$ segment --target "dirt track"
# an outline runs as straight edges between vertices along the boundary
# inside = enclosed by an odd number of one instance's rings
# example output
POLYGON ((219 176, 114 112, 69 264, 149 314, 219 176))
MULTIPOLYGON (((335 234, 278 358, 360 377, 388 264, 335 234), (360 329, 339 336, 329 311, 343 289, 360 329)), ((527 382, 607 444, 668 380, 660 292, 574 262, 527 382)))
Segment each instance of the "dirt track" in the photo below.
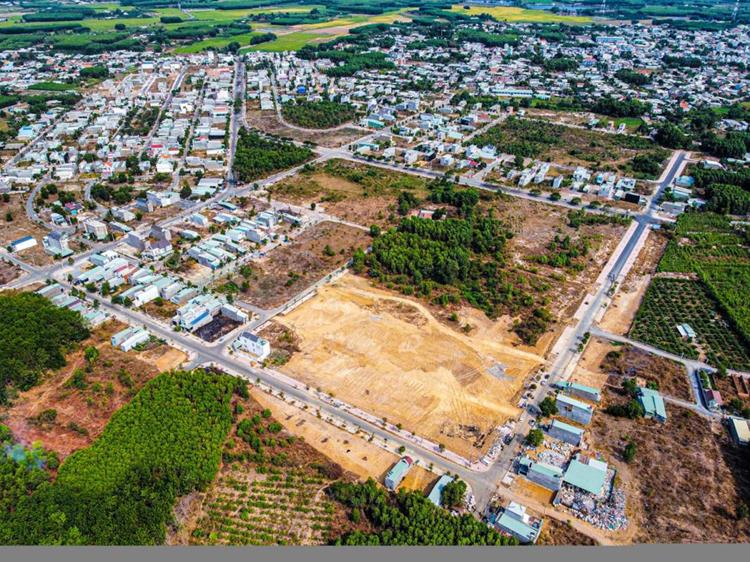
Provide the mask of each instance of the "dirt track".
POLYGON ((489 434, 495 427, 516 414, 515 399, 526 375, 542 363, 541 357, 477 335, 463 335, 440 323, 420 304, 369 286, 367 280, 348 275, 335 284, 322 289, 317 296, 285 316, 277 319, 300 336, 300 349, 282 369, 308 385, 333 393, 336 397, 443 444, 461 454, 474 455, 491 445, 489 434), (489 374, 488 369, 501 363, 506 369, 502 379, 489 374))

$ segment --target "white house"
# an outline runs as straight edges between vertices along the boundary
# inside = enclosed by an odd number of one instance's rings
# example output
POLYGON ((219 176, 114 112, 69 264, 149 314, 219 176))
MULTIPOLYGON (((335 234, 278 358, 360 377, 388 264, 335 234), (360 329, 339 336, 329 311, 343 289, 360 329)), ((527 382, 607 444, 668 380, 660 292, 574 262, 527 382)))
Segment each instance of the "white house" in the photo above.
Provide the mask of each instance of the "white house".
POLYGON ((242 332, 233 343, 233 349, 247 352, 255 356, 260 361, 264 360, 271 353, 270 343, 266 340, 250 332, 242 332))

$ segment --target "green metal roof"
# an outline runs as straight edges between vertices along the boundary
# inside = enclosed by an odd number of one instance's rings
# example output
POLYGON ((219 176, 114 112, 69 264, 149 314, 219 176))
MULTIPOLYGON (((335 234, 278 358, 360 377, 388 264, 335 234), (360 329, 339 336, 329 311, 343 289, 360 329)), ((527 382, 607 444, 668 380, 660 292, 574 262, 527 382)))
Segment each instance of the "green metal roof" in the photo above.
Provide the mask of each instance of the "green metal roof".
POLYGON ((579 409, 589 411, 589 412, 593 410, 592 406, 564 394, 557 394, 557 400, 563 403, 565 403, 579 409))
POLYGON ((584 429, 571 425, 556 419, 552 420, 552 427, 558 428, 563 430, 580 436, 584 434, 584 429))
POLYGON ((537 535, 538 530, 511 516, 505 511, 496 522, 496 525, 521 537, 523 537, 522 541, 529 542, 533 542, 537 535))
POLYGON ((666 420, 667 415, 663 399, 659 392, 648 388, 640 388, 639 400, 644 409, 646 415, 655 417, 666 420))
POLYGON ((529 468, 529 470, 546 476, 559 478, 562 474, 562 470, 558 467, 546 463, 540 462, 533 462, 529 468))
POLYGON ((606 470, 602 470, 598 467, 582 463, 575 459, 570 462, 564 477, 564 482, 584 490, 593 494, 599 494, 602 490, 606 477, 606 470))

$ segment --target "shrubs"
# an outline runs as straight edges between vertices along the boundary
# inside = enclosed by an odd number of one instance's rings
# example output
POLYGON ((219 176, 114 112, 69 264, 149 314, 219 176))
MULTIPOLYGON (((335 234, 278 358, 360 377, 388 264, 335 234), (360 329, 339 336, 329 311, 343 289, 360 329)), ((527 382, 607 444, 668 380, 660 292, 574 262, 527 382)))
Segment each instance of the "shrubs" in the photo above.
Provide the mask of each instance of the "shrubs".
POLYGON ((291 143, 267 139, 254 132, 242 129, 239 134, 233 168, 240 182, 248 182, 273 172, 301 164, 312 156, 312 151, 304 147, 298 147, 291 143))
POLYGON ((47 369, 56 369, 65 365, 64 353, 67 347, 88 337, 89 333, 79 313, 55 306, 48 300, 38 295, 30 293, 0 295, 0 314, 3 320, 0 330, 0 404, 5 402, 5 385, 12 384, 24 390, 30 388, 36 383, 41 372, 47 369))
POLYGON ((541 429, 536 428, 531 430, 530 430, 527 436, 526 441, 527 444, 533 447, 537 447, 541 445, 544 441, 544 434, 541 429))

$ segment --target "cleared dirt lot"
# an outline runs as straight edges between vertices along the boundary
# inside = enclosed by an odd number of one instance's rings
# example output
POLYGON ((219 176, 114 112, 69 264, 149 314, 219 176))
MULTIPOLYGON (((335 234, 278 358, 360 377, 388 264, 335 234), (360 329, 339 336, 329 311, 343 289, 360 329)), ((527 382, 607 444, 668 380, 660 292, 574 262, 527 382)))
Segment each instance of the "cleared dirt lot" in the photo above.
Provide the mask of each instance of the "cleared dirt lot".
MULTIPOLYGON (((617 467, 620 480, 627 492, 634 542, 668 543, 675 542, 747 542, 750 538, 750 519, 737 520, 736 511, 739 504, 750 502, 750 475, 747 452, 736 448, 731 444, 726 430, 689 410, 667 404, 668 420, 664 425, 645 419, 633 420, 611 417, 598 408, 591 425, 592 445, 617 467), (636 442, 636 456, 630 464, 623 463, 621 454, 628 438, 636 442)), ((623 402, 625 398, 607 390, 604 394, 604 403, 623 402)))
POLYGON ((322 146, 333 148, 350 143, 364 136, 367 132, 357 127, 345 127, 340 129, 324 131, 305 131, 288 127, 279 121, 275 111, 261 111, 256 108, 249 107, 247 113, 247 121, 251 126, 264 132, 302 142, 309 142, 322 146))
MULTIPOLYGON (((361 435, 355 436, 320 419, 311 411, 304 411, 281 400, 257 388, 252 388, 251 395, 259 404, 272 410, 276 418, 287 431, 301 438, 309 445, 351 474, 363 481, 370 477, 382 483, 386 473, 399 460, 400 456, 371 443, 361 435)), ((413 467, 400 486, 405 488, 426 490, 435 477, 431 472, 419 467, 413 467)))
POLYGON ((44 252, 42 244, 43 237, 48 233, 46 229, 30 221, 26 215, 25 204, 25 197, 18 194, 12 194, 9 202, 0 201, 0 245, 5 248, 13 241, 26 236, 31 236, 37 240, 37 246, 17 253, 18 257, 34 265, 47 265, 53 262, 53 258, 44 252), (7 212, 12 218, 11 222, 7 220, 7 212))
POLYGON ((2 261, 0 261, 0 285, 6 284, 15 279, 19 276, 21 272, 19 268, 12 264, 2 261))
MULTIPOLYGON (((308 228, 290 244, 275 248, 264 258, 251 264, 253 274, 247 281, 247 290, 240 294, 241 299, 263 308, 273 308, 285 302, 298 293, 347 261, 356 248, 368 246, 369 236, 365 231, 346 225, 326 221, 308 228), (325 251, 327 246, 331 252, 325 251)), ((240 288, 244 279, 239 277, 233 280, 240 288)))
POLYGON ((596 544, 592 539, 581 533, 568 524, 552 518, 547 518, 544 522, 542 532, 538 540, 537 544, 543 546, 574 545, 581 545, 592 546, 596 544))
POLYGON ((111 347, 109 337, 126 326, 122 323, 112 321, 99 327, 77 349, 66 356, 67 365, 61 369, 50 373, 36 386, 12 399, 10 407, 0 410, 0 419, 4 418, 3 423, 9 426, 18 441, 27 445, 40 440, 46 448, 56 451, 62 459, 76 450, 89 445, 101 432, 113 413, 129 401, 143 384, 160 372, 160 365, 163 356, 174 357, 171 348, 161 345, 141 354, 134 352, 125 353, 111 347), (85 348, 93 345, 101 352, 90 371, 86 371, 86 363, 82 353, 85 348), (76 369, 84 369, 86 387, 82 389, 76 388, 67 383, 76 369), (34 419, 46 410, 54 410, 57 417, 50 423, 40 423, 34 419))
POLYGON ((400 217, 396 215, 396 202, 398 194, 402 191, 409 191, 419 198, 426 196, 427 180, 417 176, 395 172, 344 160, 331 160, 308 171, 302 172, 273 186, 271 192, 274 199, 307 206, 314 202, 318 208, 341 219, 368 227, 373 224, 383 226, 396 224, 400 217))
POLYGON ((401 423, 405 429, 430 438, 466 455, 476 454, 492 444, 487 434, 508 418, 517 414, 514 398, 522 385, 524 377, 543 362, 540 357, 488 339, 460 334, 438 322, 424 306, 370 286, 365 279, 346 274, 341 280, 322 289, 319 294, 285 316, 276 318, 300 338, 300 349, 282 369, 311 387, 318 387, 369 412, 385 417, 392 423, 401 423), (494 377, 487 369, 504 366, 504 373, 494 377))

